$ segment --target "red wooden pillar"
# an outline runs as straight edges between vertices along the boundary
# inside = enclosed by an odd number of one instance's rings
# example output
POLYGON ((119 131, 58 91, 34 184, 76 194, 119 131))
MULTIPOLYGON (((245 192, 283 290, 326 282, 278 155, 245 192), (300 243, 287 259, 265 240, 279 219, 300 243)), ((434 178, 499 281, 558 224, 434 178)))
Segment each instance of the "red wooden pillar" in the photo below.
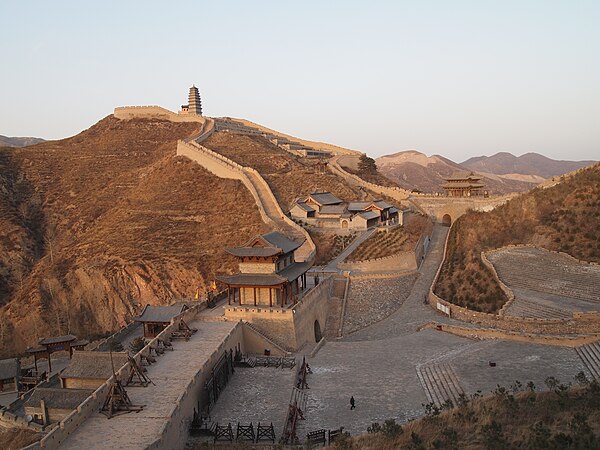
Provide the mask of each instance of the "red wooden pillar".
POLYGON ((228 305, 231 305, 231 289, 229 285, 228 286, 228 305))
POLYGON ((269 287, 269 295, 270 307, 274 306, 273 305, 272 296, 272 289, 273 288, 269 287))
POLYGON ((253 290, 254 302, 254 306, 257 306, 257 302, 256 287, 254 287, 253 290))

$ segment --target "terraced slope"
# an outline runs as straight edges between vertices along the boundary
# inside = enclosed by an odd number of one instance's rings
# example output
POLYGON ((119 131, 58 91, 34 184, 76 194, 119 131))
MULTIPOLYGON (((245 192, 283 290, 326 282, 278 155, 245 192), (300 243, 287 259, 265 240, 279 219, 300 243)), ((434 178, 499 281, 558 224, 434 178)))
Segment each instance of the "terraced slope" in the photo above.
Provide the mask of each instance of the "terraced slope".
POLYGON ((583 261, 600 262, 600 229, 597 224, 600 217, 600 163, 565 178, 560 182, 549 188, 540 187, 512 199, 505 204, 489 212, 469 212, 458 219, 453 226, 449 236, 447 254, 435 290, 437 295, 459 305, 485 312, 497 312, 507 299, 494 280, 492 275, 484 266, 480 257, 481 252, 491 250, 513 244, 532 244, 552 250, 562 251, 583 261))
POLYGON ((352 187, 339 177, 328 172, 323 172, 315 165, 315 161, 295 156, 286 151, 279 148, 262 137, 242 135, 224 132, 216 132, 201 144, 219 153, 244 166, 248 166, 257 170, 268 183, 283 210, 286 211, 290 204, 297 198, 318 190, 331 192, 335 195, 344 200, 358 199, 364 196, 362 192, 352 187))
POLYGON ((146 303, 168 303, 174 298, 192 298, 197 288, 202 291, 214 278, 216 273, 236 269, 236 261, 223 252, 223 247, 235 245, 264 230, 262 220, 251 195, 239 181, 219 179, 185 158, 175 157, 177 141, 198 132, 197 123, 176 123, 160 120, 119 120, 109 116, 79 135, 60 141, 46 142, 30 148, 0 150, 0 305, 0 357, 21 350, 47 335, 72 333, 86 338, 118 328, 146 303))

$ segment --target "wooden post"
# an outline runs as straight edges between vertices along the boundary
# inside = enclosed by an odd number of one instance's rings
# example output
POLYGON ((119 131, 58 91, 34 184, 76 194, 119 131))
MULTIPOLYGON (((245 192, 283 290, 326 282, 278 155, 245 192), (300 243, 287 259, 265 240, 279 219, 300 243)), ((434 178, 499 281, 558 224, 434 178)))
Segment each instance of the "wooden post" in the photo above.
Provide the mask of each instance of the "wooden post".
POLYGON ((231 305, 231 289, 229 285, 228 286, 228 305, 231 305))
POLYGON ((257 306, 257 300, 256 291, 256 287, 254 287, 253 290, 254 302, 254 306, 257 306))
POLYGON ((272 289, 273 288, 269 287, 269 295, 270 307, 274 306, 273 305, 272 296, 272 289))

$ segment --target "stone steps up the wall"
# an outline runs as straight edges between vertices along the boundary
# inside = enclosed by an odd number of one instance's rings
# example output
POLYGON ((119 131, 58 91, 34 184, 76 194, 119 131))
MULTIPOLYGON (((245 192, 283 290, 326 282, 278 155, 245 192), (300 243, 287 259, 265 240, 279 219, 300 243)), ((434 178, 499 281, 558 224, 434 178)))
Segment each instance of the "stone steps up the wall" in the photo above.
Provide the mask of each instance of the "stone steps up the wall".
POLYGON ((449 363, 441 363, 439 364, 431 364, 418 367, 417 372, 418 377, 425 391, 429 401, 440 407, 449 399, 456 405, 461 394, 465 394, 453 369, 449 363))
POLYGON ((593 342, 595 343, 588 344, 578 347, 575 349, 578 355, 595 380, 600 381, 600 342, 593 342))
POLYGON ((244 321, 244 325, 245 325, 264 339, 275 347, 281 351, 285 353, 292 353, 292 349, 280 341, 264 332, 264 331, 259 329, 254 325, 250 322, 244 321))
POLYGON ((563 255, 532 247, 508 247, 489 253, 488 258, 494 265, 500 278, 508 285, 561 296, 578 299, 593 303, 600 303, 600 266, 583 264, 563 255))
POLYGON ((543 305, 517 296, 512 304, 507 308, 506 313, 507 316, 525 317, 529 318, 548 319, 568 319, 572 318, 572 313, 568 311, 543 305))

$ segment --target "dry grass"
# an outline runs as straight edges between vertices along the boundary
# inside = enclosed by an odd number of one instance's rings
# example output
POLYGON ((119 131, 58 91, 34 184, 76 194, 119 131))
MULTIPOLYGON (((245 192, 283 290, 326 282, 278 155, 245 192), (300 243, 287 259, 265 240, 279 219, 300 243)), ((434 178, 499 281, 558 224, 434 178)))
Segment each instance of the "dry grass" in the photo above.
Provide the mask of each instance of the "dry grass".
POLYGON ((70 332, 85 338, 92 338, 120 327, 146 303, 163 304, 178 298, 192 298, 197 287, 203 290, 219 272, 236 270, 236 261, 224 253, 223 247, 235 245, 265 230, 252 196, 239 181, 219 179, 185 158, 175 157, 177 140, 195 132, 198 125, 193 123, 178 124, 159 120, 120 121, 110 116, 75 137, 21 149, 0 150, 0 303, 6 304, 0 311, 0 357, 21 351, 40 337, 70 332))
POLYGON ((535 450, 558 449, 600 449, 600 386, 593 382, 591 386, 566 389, 565 385, 559 385, 551 392, 537 393, 498 388, 492 396, 475 399, 465 398, 461 405, 441 412, 430 411, 429 416, 410 422, 399 429, 390 423, 385 427, 383 432, 371 433, 341 442, 332 448, 375 450, 410 449, 528 449, 535 450))
POLYGON ((379 231, 374 234, 368 239, 359 245, 357 249, 349 255, 347 261, 359 261, 392 256, 401 252, 412 251, 420 237, 425 234, 430 234, 432 229, 432 223, 428 218, 421 215, 414 214, 410 214, 407 218, 405 226, 396 227, 388 231, 379 231))
POLYGON ((481 252, 512 244, 534 244, 551 250, 562 251, 584 261, 600 262, 600 229, 597 224, 600 219, 600 164, 596 164, 548 189, 537 188, 512 200, 488 213, 469 212, 457 220, 449 237, 447 255, 435 290, 438 295, 456 304, 483 312, 497 312, 507 300, 491 273, 484 267, 480 257, 481 252))
POLYGON ((346 183, 344 179, 329 172, 322 173, 316 168, 314 160, 298 157, 272 144, 262 137, 239 135, 223 132, 217 132, 205 141, 203 145, 245 166, 253 167, 263 176, 270 186, 276 198, 285 212, 296 198, 304 196, 314 191, 329 191, 338 197, 346 201, 361 198, 361 192, 346 183))
POLYGON ((309 233, 317 249, 315 264, 318 265, 325 265, 340 254, 356 237, 354 233, 346 235, 338 235, 333 232, 324 232, 313 229, 308 229, 309 233))

